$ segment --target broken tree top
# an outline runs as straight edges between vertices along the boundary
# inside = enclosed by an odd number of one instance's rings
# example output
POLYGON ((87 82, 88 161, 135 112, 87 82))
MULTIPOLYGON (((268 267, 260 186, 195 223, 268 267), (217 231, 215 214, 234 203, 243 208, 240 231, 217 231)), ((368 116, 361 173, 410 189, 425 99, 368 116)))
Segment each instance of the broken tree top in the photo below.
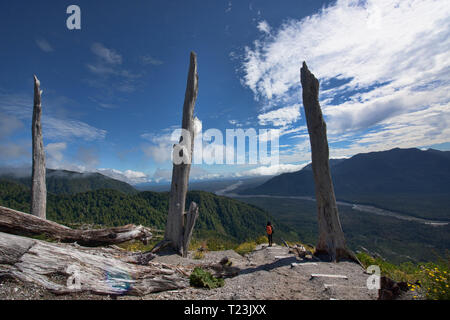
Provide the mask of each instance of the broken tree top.
POLYGON ((304 60, 302 65, 301 72, 301 82, 304 89, 310 91, 314 96, 318 97, 318 94, 319 82, 315 76, 309 70, 305 61, 304 60))

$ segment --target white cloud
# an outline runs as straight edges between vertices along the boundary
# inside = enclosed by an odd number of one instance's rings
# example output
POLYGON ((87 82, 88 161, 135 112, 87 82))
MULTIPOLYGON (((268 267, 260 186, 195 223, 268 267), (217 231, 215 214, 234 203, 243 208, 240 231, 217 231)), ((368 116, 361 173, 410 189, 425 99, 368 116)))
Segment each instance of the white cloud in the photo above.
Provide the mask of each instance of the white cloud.
POLYGON ((282 173, 293 172, 301 170, 306 164, 298 164, 300 165, 292 164, 277 164, 279 165, 263 166, 262 166, 239 173, 242 176, 255 176, 278 175, 282 173))
POLYGON ((228 120, 228 123, 238 128, 243 127, 243 124, 237 120, 233 119, 229 119, 231 120, 228 120))
POLYGON ((12 143, 7 143, 5 144, 0 144, 0 160, 5 161, 9 161, 23 159, 23 158, 31 156, 31 154, 30 149, 26 146, 22 144, 12 143))
POLYGON ((145 144, 142 146, 142 150, 148 157, 152 159, 157 163, 161 164, 171 160, 171 154, 174 144, 178 142, 178 139, 173 137, 171 133, 179 127, 173 126, 172 127, 162 130, 162 133, 146 133, 141 135, 141 139, 142 138, 150 142, 152 144, 145 144))
POLYGON ((172 151, 171 145, 167 144, 160 144, 156 145, 147 145, 142 148, 143 152, 150 158, 152 158, 155 162, 160 164, 168 161, 171 160, 171 149, 172 151))
MULTIPOLYGON (((431 145, 437 141, 441 143, 450 141, 450 132, 442 125, 449 122, 450 82, 450 8, 446 0, 393 1, 389 0, 339 0, 317 13, 301 20, 289 20, 276 29, 270 31, 271 36, 256 40, 251 47, 246 48, 242 82, 254 92, 255 98, 261 102, 263 112, 278 106, 287 106, 301 102, 300 69, 302 61, 306 60, 310 69, 321 81, 320 99, 328 127, 330 142, 341 142, 338 149, 331 147, 331 154, 346 154, 361 151, 365 152, 380 148, 431 145), (342 147, 342 142, 346 142, 348 146, 342 147)), ((279 125, 287 124, 279 121, 279 125)), ((258 29, 264 29, 262 24, 258 29)))
MULTIPOLYGON (((108 48, 100 43, 95 43, 91 46, 91 50, 97 58, 94 62, 86 64, 87 69, 96 77, 93 79, 89 78, 83 80, 92 87, 103 90, 102 96, 111 98, 116 90, 117 92, 128 93, 136 91, 141 85, 138 81, 144 73, 144 71, 133 72, 122 67, 123 57, 113 49, 108 48), (111 77, 114 82, 114 85, 111 84, 111 77)), ((151 60, 151 57, 141 57, 141 63, 150 63, 157 64, 158 60, 151 60)))
POLYGON ((50 143, 46 145, 45 150, 47 154, 47 164, 49 164, 49 166, 54 167, 53 163, 60 163, 63 159, 63 151, 67 149, 67 144, 64 142, 60 142, 56 143, 50 143))
POLYGON ((40 38, 35 40, 36 42, 36 43, 41 50, 48 53, 54 51, 53 47, 50 45, 48 41, 42 38, 40 38))
POLYGON ((152 65, 156 66, 164 64, 162 63, 164 62, 160 60, 153 57, 149 55, 144 55, 146 56, 141 56, 141 63, 145 65, 152 65))
POLYGON ((228 13, 232 11, 232 2, 230 1, 228 1, 227 8, 225 9, 225 13, 228 13))
POLYGON ((10 135, 18 129, 23 127, 23 123, 13 116, 5 114, 0 112, 0 139, 4 139, 10 135))
POLYGON ((122 62, 122 56, 116 52, 114 51, 116 50, 106 48, 103 44, 99 43, 94 43, 91 47, 92 52, 105 62, 109 64, 121 64, 122 62))
POLYGON ((281 126, 283 127, 290 124, 294 123, 300 119, 300 107, 299 103, 294 105, 285 107, 265 113, 258 115, 259 125, 267 125, 271 124, 278 127, 281 126))
MULTIPOLYGON (((55 108, 50 105, 46 97, 43 96, 43 114, 41 119, 43 126, 43 134, 46 139, 59 140, 81 139, 86 141, 103 140, 107 133, 107 131, 96 128, 82 121, 70 119, 60 118, 57 114, 60 109, 60 105, 55 108)), ((32 113, 33 98, 25 95, 9 94, 0 94, 0 111, 10 117, 12 117, 31 123, 32 113)))
POLYGON ((97 167, 100 162, 99 157, 98 148, 94 147, 95 146, 90 147, 84 146, 79 146, 75 155, 75 159, 84 167, 88 170, 93 170, 97 167))
POLYGON ((271 28, 267 21, 263 20, 259 22, 257 26, 258 30, 264 33, 269 34, 270 34, 271 28))
POLYGON ((126 182, 130 184, 135 184, 144 183, 149 181, 149 178, 144 172, 129 170, 122 171, 115 169, 104 168, 100 168, 95 171, 112 178, 118 180, 126 182))
MULTIPOLYGON (((157 163, 161 164, 167 162, 171 160, 172 152, 174 144, 178 143, 180 135, 181 130, 179 126, 171 126, 171 127, 164 129, 159 133, 146 133, 141 135, 141 139, 142 138, 150 142, 150 144, 145 144, 142 146, 142 150, 145 154, 147 156, 152 159, 157 163)), ((202 132, 202 121, 198 117, 194 117, 194 136, 202 132)), ((196 146, 194 142, 194 149, 196 146)))
POLYGON ((88 141, 98 140, 102 140, 105 138, 107 131, 93 127, 88 124, 77 120, 59 119, 50 116, 42 120, 43 124, 43 131, 46 138, 57 140, 58 139, 82 139, 88 141))

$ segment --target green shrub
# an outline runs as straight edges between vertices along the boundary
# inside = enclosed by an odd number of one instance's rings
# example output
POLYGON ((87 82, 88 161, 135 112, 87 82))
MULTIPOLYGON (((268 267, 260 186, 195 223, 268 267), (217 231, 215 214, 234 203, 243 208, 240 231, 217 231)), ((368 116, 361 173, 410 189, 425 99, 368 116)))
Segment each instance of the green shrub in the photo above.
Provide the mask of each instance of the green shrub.
POLYGON ((358 253, 357 257, 366 268, 370 265, 379 265, 382 276, 386 276, 396 281, 407 281, 409 288, 414 294, 415 299, 423 298, 433 300, 450 300, 450 292, 449 288, 450 282, 450 258, 444 259, 440 258, 437 263, 421 263, 415 264, 408 262, 397 265, 378 258, 374 258, 365 253, 358 253))
POLYGON ((202 269, 203 268, 195 267, 190 277, 190 285, 195 287, 212 289, 224 286, 224 280, 219 278, 215 278, 211 273, 202 269))
POLYGON ((196 250, 193 255, 193 259, 200 260, 204 258, 204 251, 196 250))
POLYGON ((161 241, 160 239, 151 239, 147 244, 143 244, 142 241, 138 240, 131 240, 118 244, 118 248, 119 247, 127 251, 134 252, 144 252, 152 250, 157 243, 161 241))
POLYGON ((449 288, 450 282, 450 274, 449 265, 444 263, 435 264, 433 263, 428 263, 428 264, 420 266, 420 273, 419 271, 420 281, 419 279, 420 286, 411 285, 411 291, 416 291, 420 294, 424 294, 426 299, 435 300, 450 300, 450 292, 449 288))
POLYGON ((267 236, 262 236, 258 237, 255 241, 257 245, 261 244, 268 243, 268 239, 267 236))
POLYGON ((240 244, 236 249, 235 247, 234 251, 241 255, 244 255, 253 251, 256 247, 256 242, 247 242, 240 244))

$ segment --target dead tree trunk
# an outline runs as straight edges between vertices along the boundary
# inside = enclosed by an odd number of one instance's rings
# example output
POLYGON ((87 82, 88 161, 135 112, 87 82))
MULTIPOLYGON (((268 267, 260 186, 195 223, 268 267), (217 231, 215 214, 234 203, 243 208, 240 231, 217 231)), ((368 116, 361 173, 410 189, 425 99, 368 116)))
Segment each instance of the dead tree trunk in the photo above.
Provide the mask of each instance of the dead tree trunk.
MULTIPOLYGON (((172 247, 182 256, 186 256, 188 244, 184 243, 186 238, 185 233, 191 233, 191 230, 186 230, 187 226, 184 221, 186 196, 188 187, 189 176, 194 145, 194 109, 198 91, 198 84, 197 61, 196 54, 191 51, 189 69, 183 109, 182 124, 182 135, 178 144, 173 147, 173 166, 172 179, 167 222, 165 232, 165 241, 169 241, 172 247), (179 158, 182 162, 178 162, 179 158)), ((194 228, 193 224, 188 228, 194 228)))
POLYGON ((138 264, 135 258, 135 254, 113 248, 89 248, 81 247, 75 244, 62 244, 50 243, 0 232, 0 277, 9 276, 27 282, 33 282, 44 287, 50 291, 57 294, 88 292, 99 294, 120 295, 144 295, 150 293, 189 287, 189 282, 185 272, 176 267, 148 262, 143 265, 138 264))
POLYGON ((347 248, 339 217, 329 164, 329 148, 327 139, 326 126, 322 113, 318 98, 319 90, 319 82, 309 70, 304 61, 301 70, 301 82, 303 90, 302 94, 304 107, 308 130, 310 138, 312 161, 312 167, 315 184, 315 192, 318 211, 318 217, 319 237, 315 255, 326 258, 332 261, 337 261, 347 258, 352 260, 356 259, 353 253, 347 248))
POLYGON ((187 257, 188 250, 190 241, 192 236, 194 226, 199 214, 199 210, 198 206, 195 202, 191 202, 189 210, 186 214, 185 212, 184 230, 182 248, 183 257, 187 257))
POLYGON ((47 197, 46 182, 45 154, 43 142, 41 119, 42 110, 41 103, 41 96, 42 92, 40 89, 40 83, 36 76, 34 76, 34 102, 32 124, 32 173, 31 196, 31 214, 41 218, 46 219, 46 201, 47 197))
POLYGON ((0 206, 0 232, 4 232, 19 235, 29 236, 42 235, 49 239, 64 242, 76 242, 81 245, 88 246, 97 246, 117 244, 132 240, 140 240, 145 243, 152 238, 151 232, 146 228, 142 226, 127 225, 119 227, 102 229, 80 230, 72 229, 54 222, 15 210, 0 206))

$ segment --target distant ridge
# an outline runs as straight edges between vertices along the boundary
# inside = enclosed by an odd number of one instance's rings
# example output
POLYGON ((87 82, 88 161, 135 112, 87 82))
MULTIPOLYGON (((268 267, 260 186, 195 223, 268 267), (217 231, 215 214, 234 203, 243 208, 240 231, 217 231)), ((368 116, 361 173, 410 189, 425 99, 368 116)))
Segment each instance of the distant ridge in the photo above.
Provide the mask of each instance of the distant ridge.
MULTIPOLYGON (((373 204, 383 208, 395 210, 426 218, 438 218, 450 220, 450 151, 441 151, 432 149, 422 150, 416 148, 404 149, 397 148, 387 151, 364 153, 358 154, 348 159, 331 160, 331 171, 337 199, 360 203, 373 204)), ((273 178, 257 187, 239 191, 240 194, 257 195, 315 196, 314 183, 311 167, 307 166, 300 171, 282 174, 273 178)))
MULTIPOLYGON (((46 177, 47 189, 49 193, 58 194, 74 194, 82 192, 92 191, 102 189, 111 189, 129 194, 138 192, 135 188, 124 182, 111 178, 99 173, 83 173, 65 170, 46 169, 46 177)), ((13 170, 5 170, 4 172, 0 172, 0 180, 11 181, 29 187, 31 186, 31 173, 21 170, 17 172, 13 170)))

